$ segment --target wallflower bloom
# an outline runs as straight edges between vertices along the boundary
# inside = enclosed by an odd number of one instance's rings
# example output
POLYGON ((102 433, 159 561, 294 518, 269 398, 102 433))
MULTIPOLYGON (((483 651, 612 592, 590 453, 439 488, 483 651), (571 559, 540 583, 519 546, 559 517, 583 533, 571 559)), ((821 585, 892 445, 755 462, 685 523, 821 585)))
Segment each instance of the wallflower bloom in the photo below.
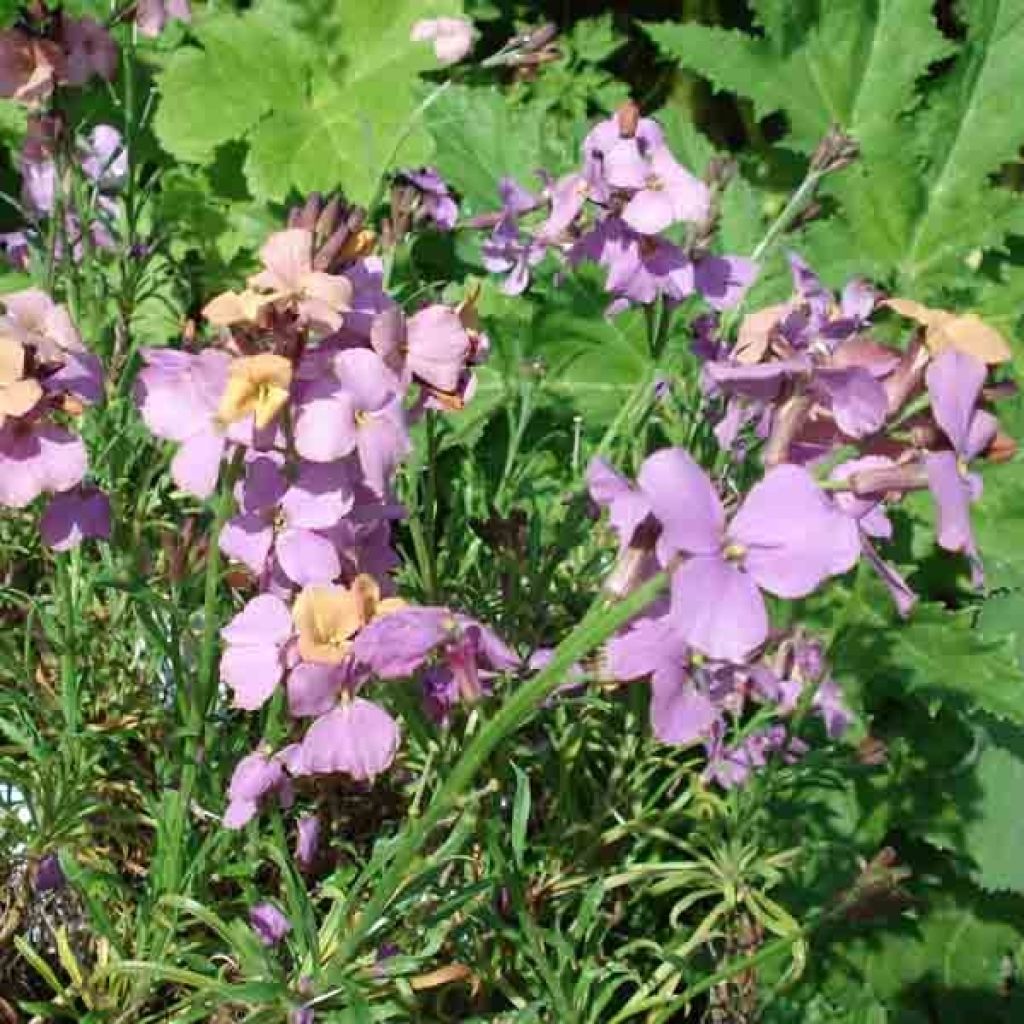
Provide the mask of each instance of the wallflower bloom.
POLYGON ((292 925, 286 916, 274 905, 267 903, 261 903, 251 908, 249 915, 250 924, 262 943, 266 946, 274 946, 281 942, 292 929, 292 925))
POLYGON ((397 722, 379 705, 363 698, 345 693, 336 707, 316 720, 303 739, 291 770, 297 775, 344 773, 359 781, 371 780, 391 766, 399 746, 401 735, 397 722))
MULTIPOLYGON (((792 464, 774 468, 750 492, 730 523, 711 481, 685 450, 673 447, 656 453, 643 462, 635 488, 619 485, 608 488, 613 521, 620 524, 620 537, 628 545, 640 524, 651 515, 660 527, 656 550, 663 565, 680 553, 690 557, 672 574, 672 613, 681 636, 687 643, 709 657, 741 662, 767 639, 768 620, 761 589, 785 598, 805 597, 829 576, 848 571, 858 561, 860 545, 856 524, 833 505, 805 470, 792 464)), ((600 478, 607 488, 612 482, 605 473, 600 478)))
POLYGON ((415 42, 432 42, 435 55, 439 62, 445 65, 456 63, 464 58, 472 49, 475 33, 472 23, 463 18, 442 17, 434 19, 424 19, 416 22, 411 29, 410 39, 415 42))
POLYGON ((217 416, 225 424, 233 423, 251 414, 258 429, 266 428, 277 416, 288 400, 292 376, 292 365, 288 359, 271 353, 237 358, 230 365, 226 386, 218 407, 217 416))
POLYGON ((241 562, 258 575, 265 572, 272 553, 277 564, 291 582, 300 585, 330 582, 341 573, 341 561, 333 543, 319 532, 337 525, 353 505, 354 499, 348 466, 343 463, 325 464, 302 463, 293 484, 289 484, 282 470, 280 458, 262 452, 248 461, 245 478, 236 491, 242 511, 230 520, 221 532, 219 543, 225 554, 241 562))
POLYGON ((112 36, 100 23, 89 17, 75 18, 64 16, 61 22, 60 41, 65 53, 65 78, 69 85, 83 86, 95 75, 110 82, 116 76, 119 60, 119 50, 112 36))
POLYGON ((980 360, 951 347, 944 350, 929 366, 925 374, 934 418, 952 446, 952 451, 931 452, 924 456, 929 485, 938 509, 938 544, 947 550, 965 553, 970 559, 975 586, 983 585, 984 574, 971 527, 970 505, 981 496, 982 478, 968 470, 969 462, 987 449, 996 436, 998 425, 994 416, 976 407, 986 375, 986 365, 980 360))
POLYGON ((168 22, 175 19, 188 24, 191 20, 191 11, 189 0, 139 0, 136 10, 135 18, 140 34, 152 38, 160 35, 168 22))
POLYGON ((455 392, 474 345, 456 309, 440 304, 430 304, 407 318, 397 306, 381 314, 375 319, 371 332, 371 345, 404 388, 412 378, 441 392, 455 392))
POLYGON ((613 677, 625 681, 649 676, 651 689, 650 721, 653 734, 663 742, 685 747, 709 738, 713 727, 721 717, 721 712, 710 691, 708 675, 683 638, 671 614, 643 616, 627 630, 610 640, 607 647, 608 668, 613 677))
POLYGON ((204 316, 213 324, 223 326, 257 321, 266 307, 293 308, 300 320, 322 331, 333 332, 342 326, 344 313, 351 308, 354 290, 352 282, 342 275, 334 275, 313 269, 314 241, 312 231, 300 228, 293 228, 272 234, 264 244, 260 254, 265 269, 249 278, 247 290, 241 293, 227 292, 213 299, 203 310, 204 316))
POLYGON ((80 438, 63 428, 42 420, 8 420, 0 429, 0 504, 13 508, 24 508, 43 493, 59 493, 75 487, 84 477, 87 466, 86 448, 80 438))
POLYGON ((220 632, 226 645, 220 661, 220 679, 234 691, 234 706, 248 710, 257 710, 268 700, 280 683, 284 673, 286 649, 293 634, 291 613, 283 601, 272 594, 261 594, 250 601, 220 632))
POLYGON ((235 768, 228 789, 228 805, 223 820, 224 827, 232 830, 241 828, 256 816, 265 800, 276 794, 282 807, 291 806, 294 798, 291 783, 285 773, 284 761, 289 752, 287 748, 272 757, 264 750, 258 750, 241 759, 235 768))
POLYGON ((144 422, 155 436, 180 443, 180 447, 171 464, 171 476, 179 488, 200 498, 208 498, 215 490, 227 442, 226 432, 217 412, 227 384, 231 360, 227 353, 214 349, 207 349, 195 355, 182 351, 166 349, 144 349, 141 354, 145 365, 139 374, 136 385, 136 400, 144 422))
POLYGON ((21 417, 30 412, 43 395, 42 388, 34 378, 25 378, 26 353, 22 344, 12 336, 0 334, 0 427, 8 417, 21 417))
POLYGON ((53 496, 40 520, 40 533, 44 542, 55 551, 66 551, 78 546, 87 538, 108 540, 111 532, 111 510, 109 498, 96 488, 76 488, 53 496))
POLYGON ((429 665, 430 671, 425 683, 428 708, 436 718, 443 719, 458 700, 471 703, 483 696, 487 676, 520 668, 521 660, 492 630, 473 619, 441 607, 410 607, 380 616, 359 634, 353 646, 354 660, 380 678, 403 678, 429 665))
POLYGON ((385 494, 393 470, 410 446, 401 399, 393 376, 377 354, 365 349, 345 349, 332 359, 332 375, 315 383, 300 403, 295 424, 295 442, 298 454, 315 462, 332 462, 355 451, 368 485, 378 494, 385 494))
POLYGON ((633 192, 622 211, 622 219, 634 230, 647 235, 657 234, 677 222, 698 222, 706 218, 710 209, 710 193, 707 186, 678 163, 665 146, 654 146, 646 155, 634 139, 621 139, 604 154, 604 173, 606 181, 613 189, 633 192))

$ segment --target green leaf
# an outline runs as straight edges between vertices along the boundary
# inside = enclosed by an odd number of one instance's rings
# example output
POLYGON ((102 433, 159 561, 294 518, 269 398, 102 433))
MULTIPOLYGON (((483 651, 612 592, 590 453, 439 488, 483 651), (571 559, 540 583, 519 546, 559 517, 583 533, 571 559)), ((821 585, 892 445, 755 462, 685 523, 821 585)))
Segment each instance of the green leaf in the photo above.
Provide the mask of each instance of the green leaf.
POLYGON ((457 0, 388 0, 375 4, 329 3, 313 22, 300 7, 277 0, 265 0, 243 14, 216 13, 198 21, 195 34, 202 47, 184 47, 173 54, 157 80, 161 99, 154 126, 161 144, 171 155, 190 162, 210 161, 219 145, 242 140, 249 145, 244 174, 250 191, 257 199, 284 201, 293 190, 304 192, 342 187, 354 201, 368 202, 386 170, 397 162, 422 162, 430 157, 431 143, 416 111, 424 93, 418 74, 437 65, 429 46, 411 42, 408 34, 414 21, 429 14, 458 12, 457 0))
POLYGON ((764 36, 695 24, 647 25, 646 30, 664 52, 723 87, 751 100, 758 117, 782 111, 790 129, 781 144, 808 154, 835 122, 859 143, 860 157, 853 165, 827 179, 823 189, 837 205, 837 214, 817 220, 803 234, 800 246, 832 284, 853 273, 867 274, 924 301, 949 284, 977 289, 985 282, 969 266, 972 254, 1001 246, 1009 232, 1020 232, 1019 201, 1007 190, 991 186, 992 177, 1017 157, 1024 133, 1013 99, 1024 89, 1024 65, 1016 57, 1024 43, 1024 0, 971 0, 958 6, 967 34, 959 48, 939 32, 929 5, 916 0, 884 0, 871 6, 852 0, 816 5, 763 0, 755 5, 764 36), (952 55, 947 67, 936 63, 952 55))
POLYGON ((589 425, 610 423, 633 391, 655 369, 649 351, 643 314, 635 308, 612 318, 603 314, 609 299, 593 273, 582 273, 563 283, 538 312, 533 325, 531 354, 544 363, 544 389, 557 398, 570 402, 589 425))
POLYGON ((497 87, 477 88, 454 86, 428 110, 426 118, 435 146, 434 162, 445 179, 458 190, 463 200, 463 213, 470 215, 499 208, 498 182, 502 176, 513 176, 526 188, 536 187, 535 170, 544 168, 556 175, 571 167, 577 155, 570 141, 559 137, 556 122, 540 103, 512 104, 497 87))
POLYGON ((867 599, 860 600, 831 654, 837 671, 894 696, 916 693, 971 711, 981 711, 997 719, 1024 726, 1024 678, 1011 637, 989 637, 974 626, 971 612, 950 612, 938 604, 919 604, 907 622, 900 622, 891 611, 891 604, 878 586, 870 588, 867 599))
POLYGON ((991 730, 985 734, 983 748, 970 775, 954 788, 963 829, 962 847, 973 862, 971 873, 974 881, 986 890, 1010 890, 1024 894, 1024 859, 1020 856, 1024 841, 1024 760, 1024 736, 1019 731, 1004 728, 991 730))

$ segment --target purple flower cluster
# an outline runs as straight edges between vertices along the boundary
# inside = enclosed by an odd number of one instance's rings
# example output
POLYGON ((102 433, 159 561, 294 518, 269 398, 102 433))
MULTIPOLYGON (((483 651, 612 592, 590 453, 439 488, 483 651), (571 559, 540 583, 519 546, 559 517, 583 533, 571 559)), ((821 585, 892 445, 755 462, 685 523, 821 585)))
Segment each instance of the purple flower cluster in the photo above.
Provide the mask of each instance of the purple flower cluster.
POLYGON ((53 495, 41 518, 42 539, 56 550, 67 550, 88 537, 109 537, 110 513, 108 498, 94 488, 82 485, 87 469, 86 446, 70 426, 84 408, 103 398, 103 370, 99 359, 86 348, 66 309, 40 290, 31 289, 2 296, 4 313, 0 318, 0 505, 22 509, 44 494, 53 495))
MULTIPOLYGON (((86 240, 83 234, 82 220, 88 224, 88 242, 97 249, 113 250, 116 242, 111 231, 119 211, 113 194, 123 185, 127 170, 127 157, 119 131, 109 125, 100 124, 74 148, 79 172, 89 187, 89 209, 79 211, 70 203, 65 203, 61 211, 63 228, 54 238, 56 259, 63 259, 66 253, 76 262, 81 260, 86 240)), ((51 114, 30 116, 18 164, 22 177, 22 207, 29 221, 27 229, 0 234, 0 243, 9 263, 20 269, 28 269, 30 245, 47 236, 48 228, 41 222, 57 213, 57 148, 61 143, 61 121, 51 114)))
POLYGON ((596 263, 606 271, 605 288, 613 298, 608 313, 617 313, 635 304, 647 306, 662 299, 671 307, 698 293, 715 310, 726 310, 739 302, 756 277, 757 265, 738 256, 715 256, 707 249, 717 216, 714 190, 678 163, 666 143, 660 126, 652 119, 642 117, 631 103, 612 117, 596 125, 584 139, 581 169, 554 180, 542 174, 544 188, 535 196, 510 179, 501 181, 502 209, 482 252, 489 271, 507 274, 502 288, 510 294, 519 294, 528 287, 531 271, 550 249, 562 254, 572 267, 584 262, 596 263), (538 211, 545 215, 529 229, 523 227, 523 218, 538 211), (685 233, 681 244, 665 233, 678 229, 685 233))
POLYGON ((708 474, 681 448, 663 449, 646 458, 634 484, 598 458, 588 470, 589 493, 607 511, 620 543, 620 559, 609 585, 622 591, 661 568, 671 575, 671 597, 608 644, 609 669, 617 679, 650 678, 652 730, 664 742, 706 745, 709 776, 726 785, 740 782, 772 754, 791 759, 801 756, 803 746, 778 723, 755 731, 729 747, 727 721, 738 727, 749 702, 773 706, 783 716, 798 706, 805 688, 831 736, 840 733, 848 720, 837 687, 827 679, 821 652, 807 643, 789 657, 794 637, 773 629, 764 594, 785 600, 803 599, 865 558, 889 590, 901 614, 909 614, 917 595, 875 548, 894 534, 887 508, 911 490, 930 488, 938 508, 938 545, 969 557, 976 584, 983 579, 968 512, 982 485, 968 464, 991 448, 1000 436, 995 416, 982 406, 988 366, 1010 358, 1005 342, 978 321, 895 301, 885 304, 935 329, 915 335, 905 350, 882 344, 868 334, 880 298, 865 282, 852 281, 836 299, 798 257, 790 256, 796 295, 788 302, 746 316, 734 345, 719 335, 713 318, 696 325, 694 349, 704 358, 703 389, 721 417, 715 432, 722 447, 738 457, 740 432, 751 427, 765 466, 764 476, 740 500, 725 502, 708 474))
POLYGON ((997 418, 981 405, 988 366, 1009 360, 1011 351, 998 334, 975 318, 960 317, 897 300, 885 301, 864 281, 851 281, 836 299, 804 262, 790 255, 795 294, 789 302, 747 315, 731 351, 716 340, 703 344, 705 389, 720 398, 723 411, 716 433, 723 448, 732 448, 747 424, 764 441, 763 458, 768 466, 789 462, 813 469, 828 467, 838 506, 858 524, 862 549, 904 614, 913 606, 914 596, 895 569, 879 557, 875 545, 893 536, 886 508, 910 491, 929 488, 938 508, 938 545, 969 557, 976 586, 984 579, 970 524, 969 507, 980 495, 981 480, 969 470, 969 463, 991 449, 999 434, 997 418), (934 330, 916 332, 906 350, 880 343, 869 334, 873 316, 891 309, 936 325, 934 330))
MULTIPOLYGON (((391 547, 391 522, 404 514, 393 493, 394 472, 410 448, 409 424, 426 409, 460 409, 474 391, 474 367, 489 348, 469 300, 455 307, 433 303, 408 315, 383 291, 381 262, 369 253, 374 240, 356 211, 316 200, 293 216, 290 228, 272 235, 261 250, 262 270, 249 278, 245 290, 218 295, 205 307, 206 318, 221 331, 219 344, 198 351, 146 350, 137 388, 137 403, 152 434, 177 444, 170 475, 181 489, 200 498, 210 498, 229 464, 236 510, 219 535, 220 549, 250 572, 257 592, 224 629, 220 675, 238 708, 256 711, 282 688, 297 740, 275 753, 261 749, 240 761, 231 783, 225 825, 236 829, 249 821, 272 795, 288 806, 294 777, 342 773, 359 780, 371 780, 389 767, 400 744, 400 726, 386 709, 363 694, 369 681, 423 672, 424 701, 440 716, 455 700, 479 697, 489 671, 502 671, 518 661, 487 628, 445 609, 411 608, 394 596, 389 574, 398 561, 391 547)), ((305 836, 303 859, 311 861, 313 840, 305 836)))

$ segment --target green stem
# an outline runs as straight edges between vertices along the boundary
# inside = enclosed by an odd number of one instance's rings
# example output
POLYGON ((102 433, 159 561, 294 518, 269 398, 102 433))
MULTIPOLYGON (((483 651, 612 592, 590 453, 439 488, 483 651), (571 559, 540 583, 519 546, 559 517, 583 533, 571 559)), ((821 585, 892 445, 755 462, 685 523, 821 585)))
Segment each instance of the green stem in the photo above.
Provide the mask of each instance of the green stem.
POLYGON ((511 434, 501 477, 495 494, 494 505, 500 509, 500 503, 505 493, 529 423, 533 413, 532 398, 533 389, 530 381, 526 381, 521 388, 521 399, 518 418, 511 434))
POLYGON ((76 614, 72 559, 73 553, 57 555, 56 566, 57 596, 63 636, 60 657, 60 675, 62 708, 68 734, 74 737, 80 730, 79 679, 76 657, 76 637, 75 622, 76 614))
POLYGON ((494 716, 468 744, 446 780, 418 820, 411 823, 405 836, 398 844, 371 897, 348 931, 337 958, 343 964, 351 962, 363 942, 376 927, 405 881, 407 873, 432 832, 457 804, 462 794, 470 788, 477 773, 497 746, 527 720, 532 712, 555 690, 571 667, 649 604, 665 587, 668 575, 661 573, 619 603, 610 605, 602 598, 557 649, 550 663, 537 675, 514 691, 494 716))

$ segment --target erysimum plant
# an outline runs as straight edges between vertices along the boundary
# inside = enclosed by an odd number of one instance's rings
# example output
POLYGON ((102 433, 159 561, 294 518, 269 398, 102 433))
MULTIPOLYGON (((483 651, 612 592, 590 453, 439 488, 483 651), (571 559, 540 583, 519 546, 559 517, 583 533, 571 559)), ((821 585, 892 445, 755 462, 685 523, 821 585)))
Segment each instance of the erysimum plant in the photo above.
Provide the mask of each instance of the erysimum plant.
MULTIPOLYGON (((563 53, 556 25, 516 26, 451 5, 384 4, 379 12, 265 2, 216 12, 169 2, 24 7, 0 35, 0 91, 10 100, 17 221, 3 237, 11 278, 0 300, 0 504, 4 505, 2 601, 0 1015, 16 1020, 497 1021, 869 1020, 931 1004, 928 974, 891 977, 878 948, 905 952, 910 911, 953 988, 975 985, 1012 1009, 1021 943, 1005 806, 1024 778, 1020 652, 997 618, 1019 608, 1015 562, 992 532, 990 502, 1013 505, 1018 412, 1009 338, 971 310, 926 305, 888 290, 911 273, 823 279, 800 251, 801 233, 835 194, 853 226, 859 124, 822 126, 800 182, 784 202, 757 208, 752 187, 678 119, 603 90, 586 124, 565 125, 574 103, 544 103, 544 70, 601 66, 624 47, 610 18, 576 24, 563 53), (367 160, 328 159, 364 116, 367 160), (952 935, 976 928, 978 964, 960 965, 952 935), (948 771, 953 812, 937 806, 931 771, 948 771), (484 123, 518 128, 467 146, 484 123), (480 125, 445 114, 476 103, 480 125)), ((707 33, 650 28, 663 49, 707 33)), ((773 45, 785 26, 759 9, 773 45)))

